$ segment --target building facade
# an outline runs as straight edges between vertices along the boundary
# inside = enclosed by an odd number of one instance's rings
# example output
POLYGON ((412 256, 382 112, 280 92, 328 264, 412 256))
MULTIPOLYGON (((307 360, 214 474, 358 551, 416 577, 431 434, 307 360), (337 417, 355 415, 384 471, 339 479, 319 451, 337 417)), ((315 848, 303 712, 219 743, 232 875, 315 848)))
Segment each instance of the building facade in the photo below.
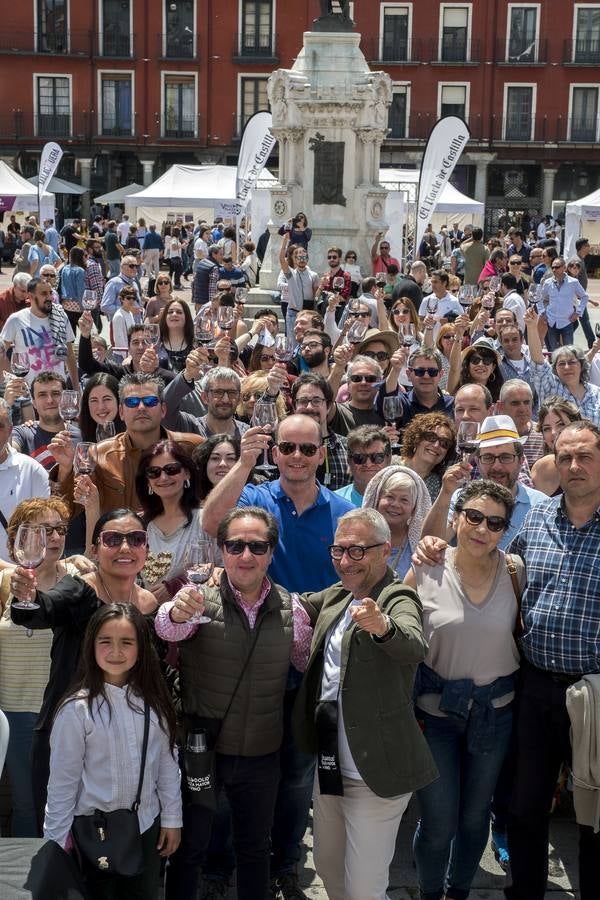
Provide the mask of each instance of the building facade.
MULTIPOLYGON (((273 69, 290 67, 302 43, 302 35, 319 12, 318 0, 24 0, 10 4, 5 0, 0 11, 0 155, 27 176, 37 173, 40 149, 47 139, 57 139, 65 151, 59 175, 78 179, 96 193, 136 180, 148 184, 174 162, 235 163, 242 129, 250 114, 267 107, 266 81, 273 69)), ((364 53, 372 68, 386 70, 395 87, 381 163, 396 166, 417 166, 430 129, 439 116, 452 113, 465 117, 472 137, 453 178, 459 188, 485 202, 489 228, 505 213, 512 217, 525 209, 551 212, 551 203, 582 195, 600 186, 600 3, 551 0, 529 3, 488 0, 469 2, 357 0, 350 6, 364 53)))

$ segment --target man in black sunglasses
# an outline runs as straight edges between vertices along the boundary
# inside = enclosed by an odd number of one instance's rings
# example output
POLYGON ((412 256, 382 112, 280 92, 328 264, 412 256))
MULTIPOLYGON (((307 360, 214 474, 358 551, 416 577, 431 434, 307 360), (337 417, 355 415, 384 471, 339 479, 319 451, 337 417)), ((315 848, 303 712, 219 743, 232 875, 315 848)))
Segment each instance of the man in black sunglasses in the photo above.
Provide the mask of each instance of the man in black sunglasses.
POLYGON ((383 370, 378 361, 362 355, 355 356, 346 366, 343 356, 345 348, 340 346, 334 353, 335 364, 332 368, 332 380, 338 381, 346 367, 350 399, 344 403, 334 402, 328 416, 329 427, 338 434, 345 436, 354 428, 360 425, 369 425, 384 426, 384 419, 382 413, 376 409, 374 405, 378 390, 383 380, 383 370))
POLYGON ((335 491, 338 495, 348 500, 356 507, 361 507, 364 493, 369 482, 376 474, 391 463, 391 448, 390 439, 385 430, 376 426, 361 426, 350 431, 347 437, 348 458, 348 466, 353 482, 335 491))
MULTIPOLYGON (((411 354, 407 362, 407 372, 408 378, 412 384, 412 389, 406 393, 400 395, 403 411, 398 427, 406 427, 415 415, 431 412, 441 412, 453 418, 454 401, 451 396, 441 391, 439 385, 443 372, 441 355, 437 349, 425 347, 420 347, 411 354)), ((383 394, 378 399, 378 406, 382 404, 383 394)))

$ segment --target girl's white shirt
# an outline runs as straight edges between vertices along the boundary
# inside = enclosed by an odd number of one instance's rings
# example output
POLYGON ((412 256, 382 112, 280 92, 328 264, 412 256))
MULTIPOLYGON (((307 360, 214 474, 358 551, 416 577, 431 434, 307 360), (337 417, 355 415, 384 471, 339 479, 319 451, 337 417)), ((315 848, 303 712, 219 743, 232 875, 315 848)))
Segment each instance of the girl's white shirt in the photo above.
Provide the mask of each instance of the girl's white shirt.
MULTIPOLYGON (((144 726, 143 703, 136 695, 131 698, 136 710, 128 704, 128 689, 106 683, 106 694, 110 702, 110 707, 100 698, 95 699, 90 712, 85 691, 61 707, 55 718, 50 739, 51 750, 50 773, 43 835, 64 847, 75 816, 92 814, 96 808, 107 812, 131 807, 135 799, 139 777, 144 726)), ((142 793, 138 816, 141 834, 149 829, 160 812, 161 827, 176 828, 182 826, 182 812, 179 765, 169 746, 168 737, 160 727, 155 713, 151 710, 149 736, 142 793)))

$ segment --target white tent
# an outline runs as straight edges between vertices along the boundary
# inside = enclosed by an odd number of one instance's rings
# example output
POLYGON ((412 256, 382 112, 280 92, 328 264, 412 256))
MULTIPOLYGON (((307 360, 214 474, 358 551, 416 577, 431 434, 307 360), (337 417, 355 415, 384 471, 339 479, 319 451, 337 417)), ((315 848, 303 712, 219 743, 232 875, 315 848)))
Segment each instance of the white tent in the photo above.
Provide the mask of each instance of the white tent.
POLYGON ((42 195, 40 207, 38 211, 38 196, 37 185, 33 186, 23 177, 0 159, 0 212, 14 212, 26 213, 39 212, 39 220, 42 221, 47 218, 54 218, 55 197, 52 193, 46 192, 42 195))
POLYGON ((134 182, 130 184, 94 198, 94 202, 104 205, 109 204, 124 204, 130 195, 133 195, 144 189, 143 185, 134 182))
POLYGON ((565 217, 565 231, 564 256, 568 259, 576 254, 576 239, 583 235, 595 244, 600 243, 600 188, 592 193, 584 197, 566 204, 565 217))
MULTIPOLYGON (((83 186, 54 176, 51 179, 48 186, 49 191, 56 194, 82 195, 89 189, 83 186)), ((38 181, 38 177, 37 175, 27 179, 29 183, 37 187, 38 181)))

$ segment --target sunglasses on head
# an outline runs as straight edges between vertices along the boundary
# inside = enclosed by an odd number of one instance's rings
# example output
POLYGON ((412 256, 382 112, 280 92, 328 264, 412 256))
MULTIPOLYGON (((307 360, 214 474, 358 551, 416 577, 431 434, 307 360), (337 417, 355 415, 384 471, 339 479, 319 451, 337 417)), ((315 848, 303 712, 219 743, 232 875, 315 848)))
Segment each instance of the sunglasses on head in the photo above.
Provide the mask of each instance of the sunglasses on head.
POLYGON ((372 374, 366 375, 352 374, 348 377, 350 382, 356 384, 363 382, 371 384, 375 383, 379 380, 377 375, 372 374))
POLYGON ((442 449, 449 450, 453 446, 454 442, 450 438, 442 437, 431 431, 427 431, 422 434, 422 439, 427 442, 433 444, 439 444, 442 449))
POLYGON ((319 449, 317 445, 305 442, 300 443, 288 441, 280 441, 277 445, 279 452, 286 456, 293 454, 297 449, 300 450, 301 454, 307 457, 313 457, 319 449))
POLYGON ((133 549, 144 547, 147 543, 147 535, 145 531, 141 530, 136 530, 124 533, 123 532, 106 530, 102 532, 99 537, 100 544, 109 549, 113 549, 120 548, 125 540, 128 546, 133 549))
POLYGON ((495 357, 490 354, 485 353, 481 354, 473 353, 469 358, 470 363, 478 364, 482 363, 485 365, 493 365, 495 361, 495 357))
POLYGON ((223 541, 223 546, 230 555, 241 555, 247 547, 252 555, 265 555, 271 548, 271 544, 267 541, 258 540, 246 541, 239 539, 232 539, 223 541))
POLYGON ((498 533, 506 529, 507 525, 506 518, 499 516, 487 516, 478 510, 473 508, 466 508, 461 511, 464 515, 467 522, 471 525, 478 526, 485 521, 487 529, 492 532, 498 533))
POLYGON ((160 402, 158 396, 154 395, 142 397, 129 396, 123 399, 123 404, 128 408, 133 409, 137 408, 142 404, 147 408, 152 408, 157 406, 160 402))
POLYGON ((427 375, 432 378, 437 376, 440 370, 436 367, 407 367, 407 370, 411 372, 418 377, 423 377, 427 375))
POLYGON ((181 463, 177 462, 173 462, 162 466, 149 466, 146 470, 146 477, 153 480, 159 478, 163 471, 168 476, 173 476, 181 473, 183 467, 181 463))
POLYGON ((355 453, 349 453, 349 459, 357 465, 363 465, 370 461, 374 464, 381 464, 387 458, 387 454, 383 452, 362 453, 359 452, 355 453))

